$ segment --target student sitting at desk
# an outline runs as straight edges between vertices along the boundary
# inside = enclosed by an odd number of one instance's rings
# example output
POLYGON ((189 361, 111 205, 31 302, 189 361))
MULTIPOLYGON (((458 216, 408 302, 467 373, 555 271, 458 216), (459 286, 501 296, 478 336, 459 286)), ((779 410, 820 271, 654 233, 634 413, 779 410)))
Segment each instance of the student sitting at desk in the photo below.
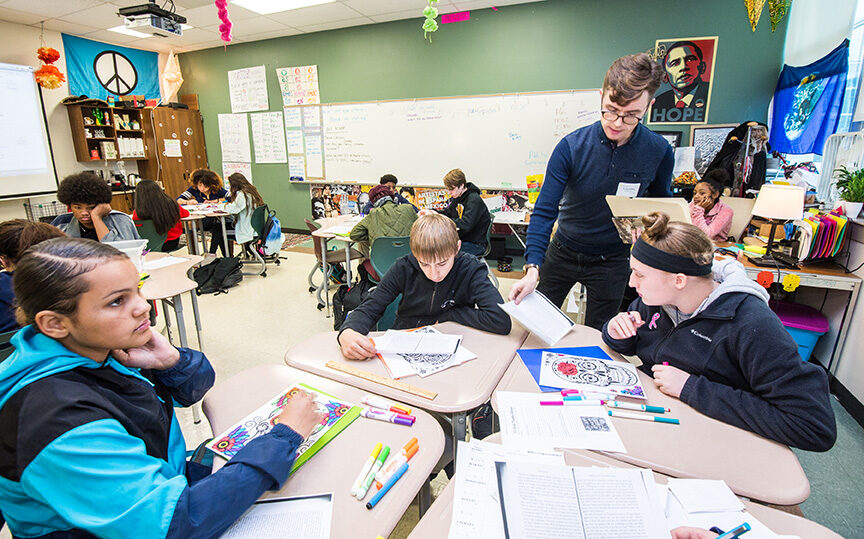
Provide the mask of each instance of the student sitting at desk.
POLYGON ((256 188, 240 173, 233 173, 228 177, 231 202, 225 206, 225 211, 234 216, 235 240, 239 245, 252 241, 255 237, 255 233, 252 227, 251 218, 253 212, 257 207, 265 205, 263 199, 256 188))
POLYGON ((407 329, 441 322, 450 321, 498 334, 509 334, 511 327, 511 318, 498 307, 503 301, 499 292, 490 282, 486 265, 475 257, 460 251, 460 243, 455 224, 447 217, 435 213, 419 218, 410 229, 410 254, 397 260, 370 295, 355 309, 349 313, 337 338, 345 358, 362 360, 376 355, 374 344, 366 335, 373 329, 389 305, 402 293, 393 329, 407 329))
POLYGON ((641 296, 631 304, 629 312, 620 313, 603 326, 603 340, 613 350, 626 355, 637 355, 642 361, 641 369, 650 374, 661 391, 684 402, 705 415, 791 446, 813 451, 826 451, 832 447, 836 438, 836 423, 829 399, 828 379, 820 367, 801 361, 795 342, 769 307, 767 290, 748 279, 742 265, 735 260, 713 261, 713 243, 701 230, 690 224, 669 221, 667 214, 656 212, 642 218, 645 230, 632 248, 630 284, 641 296))
POLYGON ((725 182, 728 178, 728 173, 722 169, 714 169, 706 174, 695 186, 692 200, 689 205, 692 222, 714 241, 727 241, 731 228, 734 212, 729 206, 719 200, 725 182))
POLYGON ((417 214, 410 205, 397 203, 395 193, 386 185, 379 185, 372 188, 369 193, 369 197, 372 208, 364 218, 354 226, 350 233, 350 239, 357 243, 363 253, 368 256, 371 245, 376 238, 384 236, 409 236, 413 224, 417 218, 417 214))
POLYGON ((176 250, 179 244, 179 239, 183 232, 182 218, 188 217, 190 213, 187 209, 179 206, 176 201, 172 200, 155 181, 144 179, 137 184, 135 189, 134 208, 132 216, 134 221, 151 220, 158 234, 166 234, 166 239, 161 246, 155 245, 149 246, 152 251, 170 252, 176 250))
MULTIPOLYGON (((464 172, 460 169, 453 169, 445 175, 443 182, 451 199, 449 203, 440 213, 450 218, 455 222, 461 242, 461 251, 477 256, 483 255, 487 245, 486 234, 492 220, 491 214, 481 196, 480 190, 473 183, 467 182, 464 172)), ((434 213, 436 210, 421 210, 420 215, 434 213)))
MULTIPOLYGON (((383 186, 387 186, 389 190, 393 192, 396 204, 408 204, 416 213, 418 209, 414 204, 396 191, 396 187, 398 180, 393 174, 384 174, 379 181, 379 185, 383 186)), ((365 215, 369 214, 374 205, 371 199, 371 189, 370 192, 370 201, 364 205, 361 213, 365 215)))
POLYGON ((109 185, 93 172, 88 171, 68 176, 60 183, 57 193, 58 200, 70 209, 70 213, 60 215, 51 222, 69 237, 79 237, 104 242, 111 242, 140 239, 136 228, 130 216, 111 209, 112 192, 109 185))
POLYGON ((139 291, 139 273, 126 255, 110 246, 79 239, 60 238, 46 241, 30 249, 19 262, 13 283, 19 304, 19 318, 27 325, 11 339, 16 351, 0 364, 0 496, 0 509, 14 537, 217 537, 267 490, 279 489, 289 476, 296 449, 323 418, 309 394, 296 395, 285 407, 272 431, 250 442, 216 474, 201 464, 186 461, 186 446, 172 405, 188 406, 200 399, 214 382, 214 371, 202 352, 174 347, 149 324, 149 307, 139 291))
MULTIPOLYGON (((224 188, 221 177, 216 173, 207 169, 197 169, 191 174, 190 187, 178 197, 177 202, 182 205, 192 205, 208 203, 214 204, 229 201, 228 191, 224 188)), ((217 249, 221 250, 223 256, 230 256, 225 251, 221 222, 213 217, 205 217, 202 222, 203 230, 211 232, 211 242, 209 248, 209 254, 215 254, 217 249)), ((230 222, 226 222, 226 229, 230 229, 234 226, 230 222)))
POLYGON ((15 317, 15 298, 12 287, 13 273, 16 265, 25 251, 30 247, 46 240, 65 236, 58 228, 46 223, 36 222, 23 219, 13 219, 0 223, 0 261, 5 271, 0 272, 0 332, 6 332, 19 329, 19 325, 15 317))

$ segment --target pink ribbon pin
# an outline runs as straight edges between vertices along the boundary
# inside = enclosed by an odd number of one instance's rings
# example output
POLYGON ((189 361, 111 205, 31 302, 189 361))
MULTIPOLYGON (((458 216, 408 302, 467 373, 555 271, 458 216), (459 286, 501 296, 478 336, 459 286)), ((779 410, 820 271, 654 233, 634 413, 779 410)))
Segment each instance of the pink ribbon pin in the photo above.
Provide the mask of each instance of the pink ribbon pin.
POLYGON ((655 313, 652 317, 650 321, 648 326, 650 330, 656 329, 657 325, 656 326, 657 319, 658 321, 660 317, 660 313, 655 313))

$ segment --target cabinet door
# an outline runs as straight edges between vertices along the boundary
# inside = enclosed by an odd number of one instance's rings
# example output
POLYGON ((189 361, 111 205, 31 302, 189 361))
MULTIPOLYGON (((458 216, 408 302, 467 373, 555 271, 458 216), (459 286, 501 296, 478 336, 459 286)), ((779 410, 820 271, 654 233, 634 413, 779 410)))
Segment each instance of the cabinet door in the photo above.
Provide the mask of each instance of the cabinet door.
POLYGON ((195 110, 156 108, 155 113, 155 119, 154 128, 158 144, 157 149, 162 166, 161 178, 167 194, 174 199, 188 187, 188 178, 195 169, 207 167, 207 159, 200 113, 195 110), (173 141, 179 141, 181 157, 169 156, 166 148, 172 146, 177 147, 173 141))

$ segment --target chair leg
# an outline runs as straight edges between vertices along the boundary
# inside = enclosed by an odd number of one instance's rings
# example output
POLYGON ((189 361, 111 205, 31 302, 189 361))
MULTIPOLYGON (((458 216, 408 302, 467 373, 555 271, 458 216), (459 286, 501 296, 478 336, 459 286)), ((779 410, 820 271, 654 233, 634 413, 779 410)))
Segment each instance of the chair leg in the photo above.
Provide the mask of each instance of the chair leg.
POLYGON ((488 274, 494 285, 497 289, 499 286, 499 281, 489 265, 485 258, 481 258, 481 259, 487 267, 488 274))
POLYGON ((316 261, 315 265, 313 267, 307 277, 307 279, 309 286, 309 292, 311 293, 316 291, 318 287, 314 284, 313 277, 322 267, 320 263, 316 261))
POLYGON ((244 275, 257 275, 266 276, 266 263, 256 249, 250 247, 249 242, 243 244, 244 252, 250 252, 254 258, 254 262, 260 264, 260 268, 256 271, 250 272, 243 272, 244 275))

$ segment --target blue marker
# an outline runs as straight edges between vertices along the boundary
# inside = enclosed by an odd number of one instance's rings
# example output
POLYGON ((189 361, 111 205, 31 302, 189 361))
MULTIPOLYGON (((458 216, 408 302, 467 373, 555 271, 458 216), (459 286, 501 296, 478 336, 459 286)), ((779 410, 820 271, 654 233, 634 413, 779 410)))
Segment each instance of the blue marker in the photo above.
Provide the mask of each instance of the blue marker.
POLYGON ((716 539, 735 539, 739 537, 745 533, 752 530, 750 524, 746 522, 723 534, 718 536, 716 539))
POLYGON ((366 508, 371 510, 389 490, 405 473, 409 468, 409 463, 407 462, 400 467, 388 481, 373 497, 366 505, 366 508))

